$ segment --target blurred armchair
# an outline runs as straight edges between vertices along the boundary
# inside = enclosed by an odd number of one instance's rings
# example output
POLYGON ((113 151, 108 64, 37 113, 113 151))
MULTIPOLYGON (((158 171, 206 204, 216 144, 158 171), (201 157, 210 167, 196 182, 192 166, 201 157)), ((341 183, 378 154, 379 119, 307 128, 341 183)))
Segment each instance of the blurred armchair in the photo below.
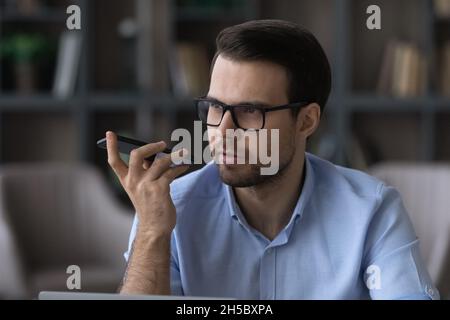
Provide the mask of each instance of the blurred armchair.
POLYGON ((420 240, 420 249, 431 277, 441 292, 441 298, 450 299, 450 165, 437 164, 388 163, 384 163, 375 166, 370 170, 372 174, 394 187, 401 193, 403 201, 415 228, 416 233, 420 240))
POLYGON ((69 265, 78 265, 81 270, 81 291, 114 292, 119 285, 125 266, 123 253, 126 249, 129 232, 134 212, 121 206, 112 195, 100 173, 93 168, 85 165, 48 164, 19 164, 3 165, 0 170, 0 297, 12 297, 35 298, 38 292, 44 290, 67 290, 66 283, 68 276, 66 270, 69 265))

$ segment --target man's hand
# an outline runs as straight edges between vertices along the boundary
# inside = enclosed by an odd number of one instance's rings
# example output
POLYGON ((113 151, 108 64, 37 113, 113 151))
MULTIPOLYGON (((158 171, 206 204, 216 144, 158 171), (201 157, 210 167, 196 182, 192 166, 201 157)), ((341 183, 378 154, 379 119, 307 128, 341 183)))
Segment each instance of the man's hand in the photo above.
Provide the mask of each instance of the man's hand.
POLYGON ((169 185, 172 181, 186 170, 189 167, 185 165, 171 168, 172 161, 170 155, 165 156, 157 159, 150 165, 145 158, 163 151, 167 145, 162 141, 157 143, 151 143, 130 151, 129 168, 120 157, 118 152, 116 135, 113 132, 107 131, 107 139, 108 163, 114 171, 123 187, 127 193, 138 215, 140 232, 150 235, 170 234, 175 225, 176 217, 175 209, 169 193, 170 190, 169 185))
POLYGON ((176 211, 170 195, 170 183, 177 177, 187 170, 189 166, 185 165, 172 167, 171 154, 157 159, 150 163, 144 159, 148 157, 163 151, 167 145, 162 141, 145 145, 131 151, 128 167, 120 157, 118 152, 116 135, 108 130, 107 135, 108 162, 114 171, 123 187, 127 193, 137 213, 139 223, 133 246, 133 252, 129 259, 126 276, 124 277, 122 293, 161 294, 170 294, 170 281, 169 277, 170 259, 170 236, 176 222, 176 211))

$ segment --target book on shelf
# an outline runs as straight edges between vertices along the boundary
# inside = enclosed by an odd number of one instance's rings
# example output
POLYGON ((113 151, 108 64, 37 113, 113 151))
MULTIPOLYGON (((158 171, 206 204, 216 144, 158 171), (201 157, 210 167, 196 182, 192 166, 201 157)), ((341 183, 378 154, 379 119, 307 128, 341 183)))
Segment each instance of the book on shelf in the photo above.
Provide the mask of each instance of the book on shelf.
POLYGON ((434 11, 437 17, 440 18, 446 18, 450 17, 450 0, 434 0, 433 3, 434 7, 434 11))
POLYGON ((59 45, 53 87, 53 95, 58 98, 67 98, 73 95, 75 91, 76 83, 80 61, 82 42, 82 35, 78 32, 65 31, 60 35, 59 45))
POLYGON ((41 0, 6 0, 4 4, 5 11, 13 12, 17 12, 21 15, 29 16, 37 14, 42 8, 43 4, 41 0))
POLYGON ((440 57, 440 63, 441 67, 439 71, 439 91, 441 95, 448 97, 450 97, 450 41, 447 41, 442 47, 439 52, 440 57))
POLYGON ((170 64, 169 69, 170 67, 171 80, 174 94, 178 96, 198 96, 204 94, 208 88, 209 80, 209 63, 208 54, 206 48, 199 44, 187 42, 181 42, 176 44, 171 53, 170 64))
POLYGON ((427 61, 425 56, 421 49, 415 44, 403 41, 391 40, 387 45, 384 51, 377 87, 377 92, 382 95, 386 95, 403 98, 419 96, 424 94, 426 90, 427 78, 427 61))

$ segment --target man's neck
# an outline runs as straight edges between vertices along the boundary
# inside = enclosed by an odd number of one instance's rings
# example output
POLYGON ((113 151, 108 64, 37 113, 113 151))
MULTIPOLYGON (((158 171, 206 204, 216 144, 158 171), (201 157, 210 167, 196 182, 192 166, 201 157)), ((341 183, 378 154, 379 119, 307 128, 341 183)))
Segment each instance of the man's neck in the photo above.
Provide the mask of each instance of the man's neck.
POLYGON ((243 188, 233 188, 237 202, 249 225, 256 229, 269 239, 273 240, 284 227, 288 224, 300 195, 304 178, 304 164, 304 155, 299 159, 294 159, 276 180, 261 184, 256 186, 243 188))

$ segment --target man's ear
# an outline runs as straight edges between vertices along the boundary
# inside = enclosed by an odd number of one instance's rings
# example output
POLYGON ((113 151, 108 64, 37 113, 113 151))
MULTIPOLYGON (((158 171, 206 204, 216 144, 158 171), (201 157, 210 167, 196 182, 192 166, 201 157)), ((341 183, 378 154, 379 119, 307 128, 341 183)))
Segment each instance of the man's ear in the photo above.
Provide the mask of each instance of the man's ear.
POLYGON ((312 103, 302 108, 301 108, 297 117, 297 127, 301 135, 306 139, 315 132, 319 125, 320 121, 321 113, 320 106, 316 103, 312 103))

